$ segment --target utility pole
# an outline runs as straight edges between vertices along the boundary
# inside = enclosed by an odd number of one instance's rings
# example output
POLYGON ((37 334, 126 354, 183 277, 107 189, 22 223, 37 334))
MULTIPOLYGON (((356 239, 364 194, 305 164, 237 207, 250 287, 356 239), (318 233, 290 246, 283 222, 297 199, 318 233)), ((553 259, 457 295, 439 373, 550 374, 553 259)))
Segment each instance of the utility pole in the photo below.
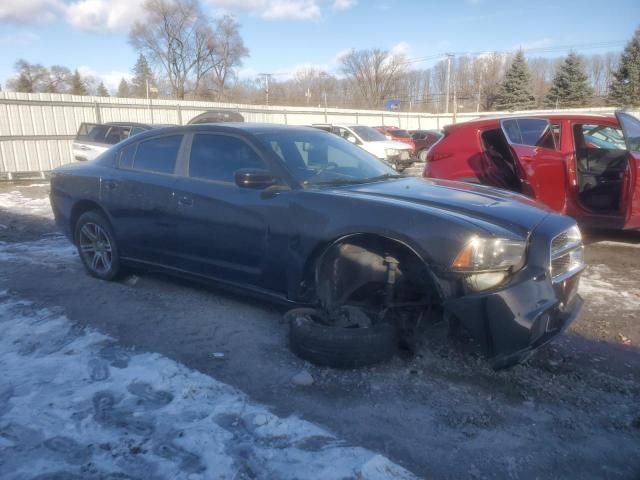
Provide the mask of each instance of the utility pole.
POLYGON ((446 102, 445 113, 449 113, 449 105, 450 91, 451 69, 451 60, 454 56, 451 54, 447 53, 446 55, 447 59, 447 63, 446 86, 446 92, 445 96, 446 98, 446 102))
POLYGON ((478 87, 477 107, 476 112, 479 112, 480 110, 481 98, 483 74, 483 70, 481 67, 480 71, 478 87))
POLYGON ((270 80, 273 75, 272 73, 259 73, 258 75, 264 78, 265 82, 265 98, 266 104, 268 107, 269 103, 269 88, 270 80))

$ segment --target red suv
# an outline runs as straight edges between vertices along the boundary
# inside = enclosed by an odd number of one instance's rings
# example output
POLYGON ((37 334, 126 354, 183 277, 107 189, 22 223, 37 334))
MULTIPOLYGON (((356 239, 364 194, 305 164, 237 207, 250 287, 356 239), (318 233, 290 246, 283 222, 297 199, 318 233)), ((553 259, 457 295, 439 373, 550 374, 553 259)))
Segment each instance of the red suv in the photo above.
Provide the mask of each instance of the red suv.
POLYGON ((410 145, 412 148, 412 153, 415 154, 416 152, 416 143, 412 137, 407 130, 401 129, 396 127, 384 126, 374 127, 374 128, 384 134, 388 140, 398 141, 410 145))
POLYGON ((640 229, 640 120, 626 113, 617 112, 615 117, 590 114, 551 114, 542 116, 487 118, 444 127, 444 137, 429 150, 423 176, 431 178, 458 180, 508 189, 534 198, 556 211, 572 216, 587 226, 605 228, 640 229))

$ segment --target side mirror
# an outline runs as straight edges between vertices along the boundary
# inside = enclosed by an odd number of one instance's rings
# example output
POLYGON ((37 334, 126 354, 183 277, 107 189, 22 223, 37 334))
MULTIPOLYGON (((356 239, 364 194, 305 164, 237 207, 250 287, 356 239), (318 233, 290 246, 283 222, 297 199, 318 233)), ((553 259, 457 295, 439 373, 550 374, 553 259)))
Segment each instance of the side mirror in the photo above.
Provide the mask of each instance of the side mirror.
POLYGON ((357 140, 355 136, 351 135, 347 135, 346 138, 348 141, 354 144, 358 143, 357 142, 357 140))
POLYGON ((270 171, 262 169, 242 169, 235 172, 235 183, 241 188, 264 189, 277 183, 277 180, 270 171))

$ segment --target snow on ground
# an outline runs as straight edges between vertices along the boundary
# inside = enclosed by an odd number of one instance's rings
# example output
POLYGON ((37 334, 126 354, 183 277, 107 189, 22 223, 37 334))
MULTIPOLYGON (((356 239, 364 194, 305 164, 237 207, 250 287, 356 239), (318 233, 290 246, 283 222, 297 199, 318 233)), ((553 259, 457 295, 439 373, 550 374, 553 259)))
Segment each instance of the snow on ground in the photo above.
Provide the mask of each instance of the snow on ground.
POLYGON ((17 243, 0 241, 0 262, 5 261, 9 261, 28 262, 34 264, 41 264, 47 266, 56 266, 70 261, 72 257, 78 255, 75 246, 63 235, 55 234, 36 241, 17 243))
POLYGON ((26 194, 19 190, 12 190, 14 191, 0 193, 0 209, 4 209, 13 212, 19 212, 22 214, 53 218, 50 202, 48 196, 43 197, 39 195, 35 198, 26 194))
POLYGON ((636 279, 622 277, 609 267, 603 264, 587 265, 585 272, 581 275, 579 291, 582 296, 586 299, 590 305, 600 307, 613 308, 636 312, 640 311, 640 286, 636 279))
MULTIPOLYGON (((0 291, 0 413, 0 478, 9 480, 44 479, 152 478, 157 479, 306 479, 414 479, 413 475, 381 455, 356 446, 348 445, 322 428, 293 416, 284 418, 274 415, 265 407, 254 403, 240 391, 157 354, 125 350, 113 339, 96 331, 71 323, 60 309, 40 308, 30 302, 15 298, 6 291, 0 291)), ((27 262, 49 268, 72 262, 77 253, 65 237, 53 236, 38 241, 18 243, 0 243, 0 262, 27 262)))
POLYGON ((40 308, 29 302, 14 298, 5 291, 0 293, 0 363, 3 374, 0 378, 0 479, 50 478, 103 478, 108 475, 125 474, 132 478, 203 479, 263 478, 322 478, 411 479, 413 475, 383 457, 365 449, 345 444, 324 429, 295 417, 278 417, 233 388, 157 354, 124 350, 111 338, 98 332, 72 324, 60 310, 40 308))

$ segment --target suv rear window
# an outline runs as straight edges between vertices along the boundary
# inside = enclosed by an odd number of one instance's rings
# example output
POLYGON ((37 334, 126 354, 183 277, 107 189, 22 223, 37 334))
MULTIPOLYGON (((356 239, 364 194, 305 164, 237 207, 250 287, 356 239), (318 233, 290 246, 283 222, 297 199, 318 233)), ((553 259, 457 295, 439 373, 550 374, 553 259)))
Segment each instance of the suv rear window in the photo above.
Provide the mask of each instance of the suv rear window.
POLYGON ((83 123, 80 127, 76 137, 76 140, 80 142, 87 142, 114 145, 129 137, 132 128, 128 126, 119 126, 83 123))

